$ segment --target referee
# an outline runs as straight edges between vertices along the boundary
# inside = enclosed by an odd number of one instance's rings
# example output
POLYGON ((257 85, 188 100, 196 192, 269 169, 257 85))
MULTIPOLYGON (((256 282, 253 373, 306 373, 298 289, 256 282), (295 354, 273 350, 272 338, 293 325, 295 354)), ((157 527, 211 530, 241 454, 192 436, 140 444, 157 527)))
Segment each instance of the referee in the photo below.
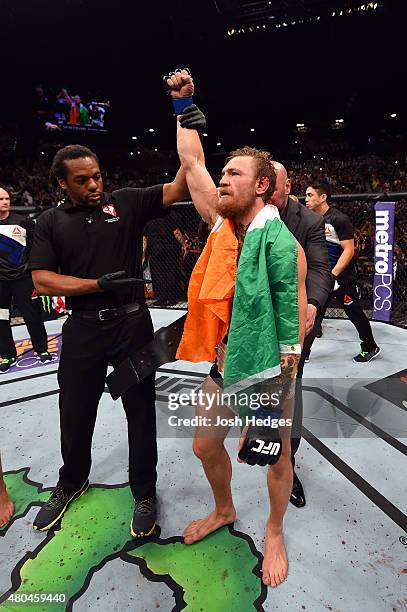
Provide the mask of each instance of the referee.
MULTIPOLYGON (((146 222, 162 215, 166 206, 189 196, 183 172, 179 171, 173 182, 146 188, 126 188, 105 194, 97 156, 88 148, 78 145, 70 145, 58 150, 50 171, 66 195, 62 204, 43 213, 38 220, 30 260, 33 282, 42 295, 65 295, 68 309, 72 312, 63 326, 62 337, 63 341, 58 375, 60 416, 62 465, 57 486, 34 520, 33 528, 43 531, 50 529, 61 517, 71 502, 83 494, 89 486, 88 476, 91 468, 91 447, 99 400, 104 390, 108 363, 115 367, 153 338, 152 320, 144 301, 143 285, 136 279, 142 277, 141 269, 143 228, 146 222)), ((157 455, 154 375, 151 375, 122 395, 122 400, 128 424, 129 460, 129 482, 136 503, 130 531, 134 537, 152 534, 156 519, 156 474, 157 455)))

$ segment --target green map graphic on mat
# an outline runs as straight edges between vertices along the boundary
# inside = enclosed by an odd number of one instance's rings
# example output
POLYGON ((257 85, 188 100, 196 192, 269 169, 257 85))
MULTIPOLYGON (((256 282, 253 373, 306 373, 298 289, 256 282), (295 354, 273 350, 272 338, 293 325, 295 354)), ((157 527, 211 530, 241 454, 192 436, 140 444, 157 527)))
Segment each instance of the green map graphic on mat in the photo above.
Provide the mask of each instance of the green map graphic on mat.
POLYGON ((164 541, 147 543, 133 551, 129 551, 128 555, 141 558, 145 561, 149 570, 155 575, 170 575, 184 590, 183 599, 187 605, 183 609, 189 612, 224 612, 225 610, 246 611, 253 608, 253 603, 261 594, 260 579, 253 574, 253 555, 246 540, 232 535, 226 527, 208 536, 204 541, 188 546, 180 542, 169 543, 164 541))
MULTIPOLYGON (((61 529, 51 532, 26 558, 14 560, 19 569, 13 572, 13 590, 0 598, 0 609, 10 611, 55 612, 65 610, 70 599, 78 599, 87 589, 91 576, 108 562, 118 557, 140 567, 134 569, 152 580, 165 582, 173 590, 177 604, 174 609, 194 612, 232 609, 236 612, 246 612, 251 609, 262 609, 259 603, 265 595, 258 572, 260 557, 249 537, 225 527, 203 541, 187 547, 180 537, 139 542, 130 539, 129 528, 133 506, 131 491, 128 485, 106 486, 91 486, 87 493, 73 503, 61 521, 61 529), (22 596, 35 593, 63 593, 66 601, 41 603, 22 603, 22 596)), ((5 474, 6 485, 17 509, 11 525, 0 531, 0 536, 5 536, 14 522, 25 515, 31 505, 38 505, 48 499, 49 493, 36 483, 32 483, 27 477, 28 469, 5 474)))

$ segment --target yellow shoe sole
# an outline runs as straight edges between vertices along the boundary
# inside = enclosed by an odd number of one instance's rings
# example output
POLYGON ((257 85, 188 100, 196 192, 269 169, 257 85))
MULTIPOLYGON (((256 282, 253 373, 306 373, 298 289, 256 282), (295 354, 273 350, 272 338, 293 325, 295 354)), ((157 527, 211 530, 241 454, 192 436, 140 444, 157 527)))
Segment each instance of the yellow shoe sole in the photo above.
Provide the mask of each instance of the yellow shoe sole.
POLYGON ((156 522, 151 529, 148 533, 141 532, 137 533, 134 532, 133 527, 133 523, 131 522, 130 528, 130 532, 133 537, 136 538, 147 537, 151 535, 152 535, 155 530, 156 526, 156 522))
POLYGON ((89 486, 89 482, 88 481, 87 487, 82 491, 78 494, 75 494, 67 503, 56 518, 49 524, 47 526, 40 528, 36 527, 33 523, 33 529, 36 530, 43 532, 43 531, 47 531, 57 523, 63 515, 67 509, 70 504, 74 501, 78 499, 88 490, 89 486))

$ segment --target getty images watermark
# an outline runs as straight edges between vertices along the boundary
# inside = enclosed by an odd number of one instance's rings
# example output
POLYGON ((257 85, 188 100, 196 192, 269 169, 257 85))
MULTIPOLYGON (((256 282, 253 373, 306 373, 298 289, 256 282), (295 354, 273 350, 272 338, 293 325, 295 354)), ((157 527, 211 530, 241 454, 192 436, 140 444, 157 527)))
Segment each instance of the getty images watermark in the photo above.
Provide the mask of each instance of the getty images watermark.
POLYGON ((247 415, 244 419, 237 415, 226 418, 217 414, 214 419, 210 416, 198 415, 186 418, 173 415, 168 418, 169 425, 173 427, 185 426, 190 427, 207 427, 211 426, 220 427, 264 426, 274 428, 287 426, 291 427, 293 419, 285 419, 275 415, 279 413, 280 398, 278 393, 248 393, 238 394, 219 391, 208 393, 201 390, 188 393, 168 393, 168 410, 175 411, 183 407, 203 407, 208 412, 220 405, 226 406, 237 412, 241 409, 245 412, 249 410, 256 411, 260 410, 262 415, 260 419, 255 415, 247 415), (270 415, 264 413, 269 410, 270 415))

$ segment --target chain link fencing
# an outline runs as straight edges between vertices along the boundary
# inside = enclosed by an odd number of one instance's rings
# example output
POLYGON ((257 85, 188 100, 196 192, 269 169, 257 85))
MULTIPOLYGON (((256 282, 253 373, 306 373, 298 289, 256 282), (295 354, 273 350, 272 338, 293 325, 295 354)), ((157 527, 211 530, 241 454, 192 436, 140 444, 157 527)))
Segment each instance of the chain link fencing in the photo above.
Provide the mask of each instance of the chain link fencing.
MULTIPOLYGON (((368 318, 372 319, 373 309, 373 291, 375 252, 375 204, 380 198, 370 201, 351 199, 342 200, 333 196, 333 205, 344 213, 348 215, 355 229, 355 265, 357 273, 357 284, 360 298, 363 309, 368 318)), ((396 201, 394 231, 393 270, 393 298, 391 323, 402 327, 407 328, 407 200, 396 201)), ((329 300, 326 316, 332 318, 346 318, 343 308, 341 308, 334 298, 329 300)), ((388 200, 394 201, 389 195, 388 200)))
MULTIPOLYGON (((203 249, 210 231, 206 223, 201 219, 192 202, 174 204, 165 218, 151 221, 145 226, 143 273, 144 278, 151 281, 145 285, 145 296, 148 307, 173 308, 186 309, 188 284, 194 267, 203 249)), ((369 319, 372 317, 375 237, 375 202, 383 200, 396 201, 394 238, 393 289, 393 302, 391 323, 407 329, 407 201, 406 194, 364 194, 360 195, 332 196, 333 205, 347 214, 355 228, 356 265, 359 289, 362 306, 369 319)), ((329 302, 326 316, 333 318, 346 318, 344 311, 334 299, 329 302)), ((14 311, 13 316, 18 316, 18 312, 14 311)))
MULTIPOLYGON (((333 196, 333 205, 348 215, 355 229, 355 242, 356 256, 355 260, 361 303, 368 318, 372 319, 373 307, 374 254, 375 248, 375 203, 380 200, 396 200, 393 271, 393 305, 391 322, 396 325, 407 328, 407 199, 400 199, 396 193, 380 196, 376 194, 366 194, 362 196, 333 196)), ((152 243, 152 253, 147 252, 143 276, 152 280, 145 290, 148 306, 187 308, 186 294, 190 277, 194 266, 203 248, 209 232, 208 226, 200 219, 191 202, 173 206, 170 215, 174 225, 169 227, 173 235, 176 226, 184 236, 184 246, 174 238, 170 238, 173 242, 166 258, 164 240, 158 237, 161 231, 157 230, 156 243, 152 243)), ((347 318, 342 307, 333 298, 329 301, 326 317, 331 318, 347 318)), ((152 227, 162 225, 162 220, 150 222, 152 227)))

